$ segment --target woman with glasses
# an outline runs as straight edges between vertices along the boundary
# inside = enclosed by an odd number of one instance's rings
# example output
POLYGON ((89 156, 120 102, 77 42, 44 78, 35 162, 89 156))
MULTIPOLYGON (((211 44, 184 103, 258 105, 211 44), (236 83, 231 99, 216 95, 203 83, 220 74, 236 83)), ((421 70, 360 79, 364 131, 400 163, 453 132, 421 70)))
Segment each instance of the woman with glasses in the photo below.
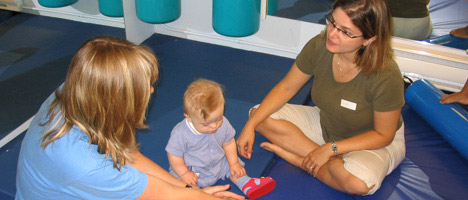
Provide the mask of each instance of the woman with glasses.
POLYGON ((333 4, 331 13, 326 16, 328 23, 325 30, 306 44, 288 73, 269 93, 261 104, 252 108, 249 119, 237 140, 239 153, 246 158, 250 158, 255 137, 255 130, 259 132, 271 142, 261 143, 261 147, 273 152, 292 164, 306 171, 324 183, 340 191, 352 194, 366 195, 374 193, 380 186, 384 178, 396 168, 405 156, 404 131, 401 109, 404 105, 404 83, 399 69, 394 59, 391 44, 391 16, 385 1, 377 0, 336 0, 333 4), (286 103, 314 76, 311 94, 315 106, 295 105, 286 103))

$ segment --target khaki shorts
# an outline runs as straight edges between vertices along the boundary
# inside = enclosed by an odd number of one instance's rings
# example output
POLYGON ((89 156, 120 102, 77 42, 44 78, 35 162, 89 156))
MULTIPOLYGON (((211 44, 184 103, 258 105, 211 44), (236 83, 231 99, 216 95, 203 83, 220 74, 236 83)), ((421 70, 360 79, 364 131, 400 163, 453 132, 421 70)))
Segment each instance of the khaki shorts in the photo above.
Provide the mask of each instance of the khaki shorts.
POLYGON ((393 22, 393 35, 399 37, 416 40, 424 40, 428 38, 432 32, 433 28, 433 25, 429 16, 421 18, 404 18, 394 17, 392 18, 393 22))
MULTIPOLYGON (((380 188, 382 182, 386 175, 390 174, 401 162, 405 156, 404 124, 402 124, 401 128, 397 130, 394 140, 390 145, 376 150, 361 150, 347 153, 343 155, 344 167, 347 171, 365 182, 368 188, 374 185, 372 190, 367 195, 373 194, 377 190, 380 188)), ((316 107, 291 104, 286 104, 284 107, 270 116, 271 118, 289 121, 299 127, 307 137, 319 145, 325 144, 320 123, 320 109, 316 107)), ((254 108, 258 107, 257 104, 254 108)))

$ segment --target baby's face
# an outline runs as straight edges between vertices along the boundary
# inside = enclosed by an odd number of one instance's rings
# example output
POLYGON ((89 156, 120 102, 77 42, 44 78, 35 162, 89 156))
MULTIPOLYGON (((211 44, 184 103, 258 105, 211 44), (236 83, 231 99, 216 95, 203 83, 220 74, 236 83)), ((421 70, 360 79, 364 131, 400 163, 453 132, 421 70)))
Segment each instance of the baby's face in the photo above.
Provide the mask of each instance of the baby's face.
POLYGON ((200 117, 194 114, 189 115, 185 114, 184 114, 187 118, 193 125, 197 131, 204 134, 208 134, 215 133, 217 130, 222 124, 223 120, 224 108, 224 104, 219 106, 218 107, 218 108, 208 115, 208 116, 205 121, 200 117))

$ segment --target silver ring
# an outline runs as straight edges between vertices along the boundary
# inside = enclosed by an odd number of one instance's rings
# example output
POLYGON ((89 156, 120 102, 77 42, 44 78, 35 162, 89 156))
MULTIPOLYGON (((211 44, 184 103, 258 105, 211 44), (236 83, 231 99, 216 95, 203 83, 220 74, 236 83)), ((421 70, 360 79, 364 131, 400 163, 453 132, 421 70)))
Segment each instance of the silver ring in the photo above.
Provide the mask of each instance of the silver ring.
POLYGON ((310 165, 309 170, 313 170, 315 168, 311 166, 310 165))

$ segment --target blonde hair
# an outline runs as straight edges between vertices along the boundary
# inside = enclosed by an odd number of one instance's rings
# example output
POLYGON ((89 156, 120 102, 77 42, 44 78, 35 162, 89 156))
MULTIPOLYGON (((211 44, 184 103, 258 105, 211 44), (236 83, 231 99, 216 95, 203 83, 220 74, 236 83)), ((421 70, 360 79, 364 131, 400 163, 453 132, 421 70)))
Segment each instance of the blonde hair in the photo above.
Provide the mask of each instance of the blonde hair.
POLYGON ((205 120, 208 116, 208 115, 225 102, 224 97, 223 90, 221 85, 213 81, 205 79, 198 79, 190 84, 187 89, 185 93, 183 98, 183 102, 184 112, 189 115, 195 114, 205 120))
POLYGON ((98 36, 87 41, 81 46, 72 59, 62 91, 56 90, 55 94, 56 98, 49 108, 49 119, 47 123, 51 124, 59 112, 64 119, 64 123, 46 133, 42 138, 41 146, 45 148, 49 144, 67 134, 74 124, 88 135, 90 144, 97 144, 98 152, 111 157, 115 168, 120 169, 127 161, 131 161, 130 152, 138 149, 135 138, 135 128, 147 128, 144 122, 146 110, 151 94, 151 88, 158 76, 158 61, 150 49, 133 44, 125 40, 106 36, 98 36))
POLYGON ((336 0, 333 4, 333 10, 339 7, 349 16, 355 26, 359 28, 363 34, 363 39, 369 39, 375 36, 376 38, 372 43, 367 46, 363 46, 359 49, 355 58, 355 62, 367 76, 373 73, 379 73, 383 70, 391 65, 394 61, 394 56, 391 45, 392 21, 391 15, 386 1, 382 0, 336 0))

